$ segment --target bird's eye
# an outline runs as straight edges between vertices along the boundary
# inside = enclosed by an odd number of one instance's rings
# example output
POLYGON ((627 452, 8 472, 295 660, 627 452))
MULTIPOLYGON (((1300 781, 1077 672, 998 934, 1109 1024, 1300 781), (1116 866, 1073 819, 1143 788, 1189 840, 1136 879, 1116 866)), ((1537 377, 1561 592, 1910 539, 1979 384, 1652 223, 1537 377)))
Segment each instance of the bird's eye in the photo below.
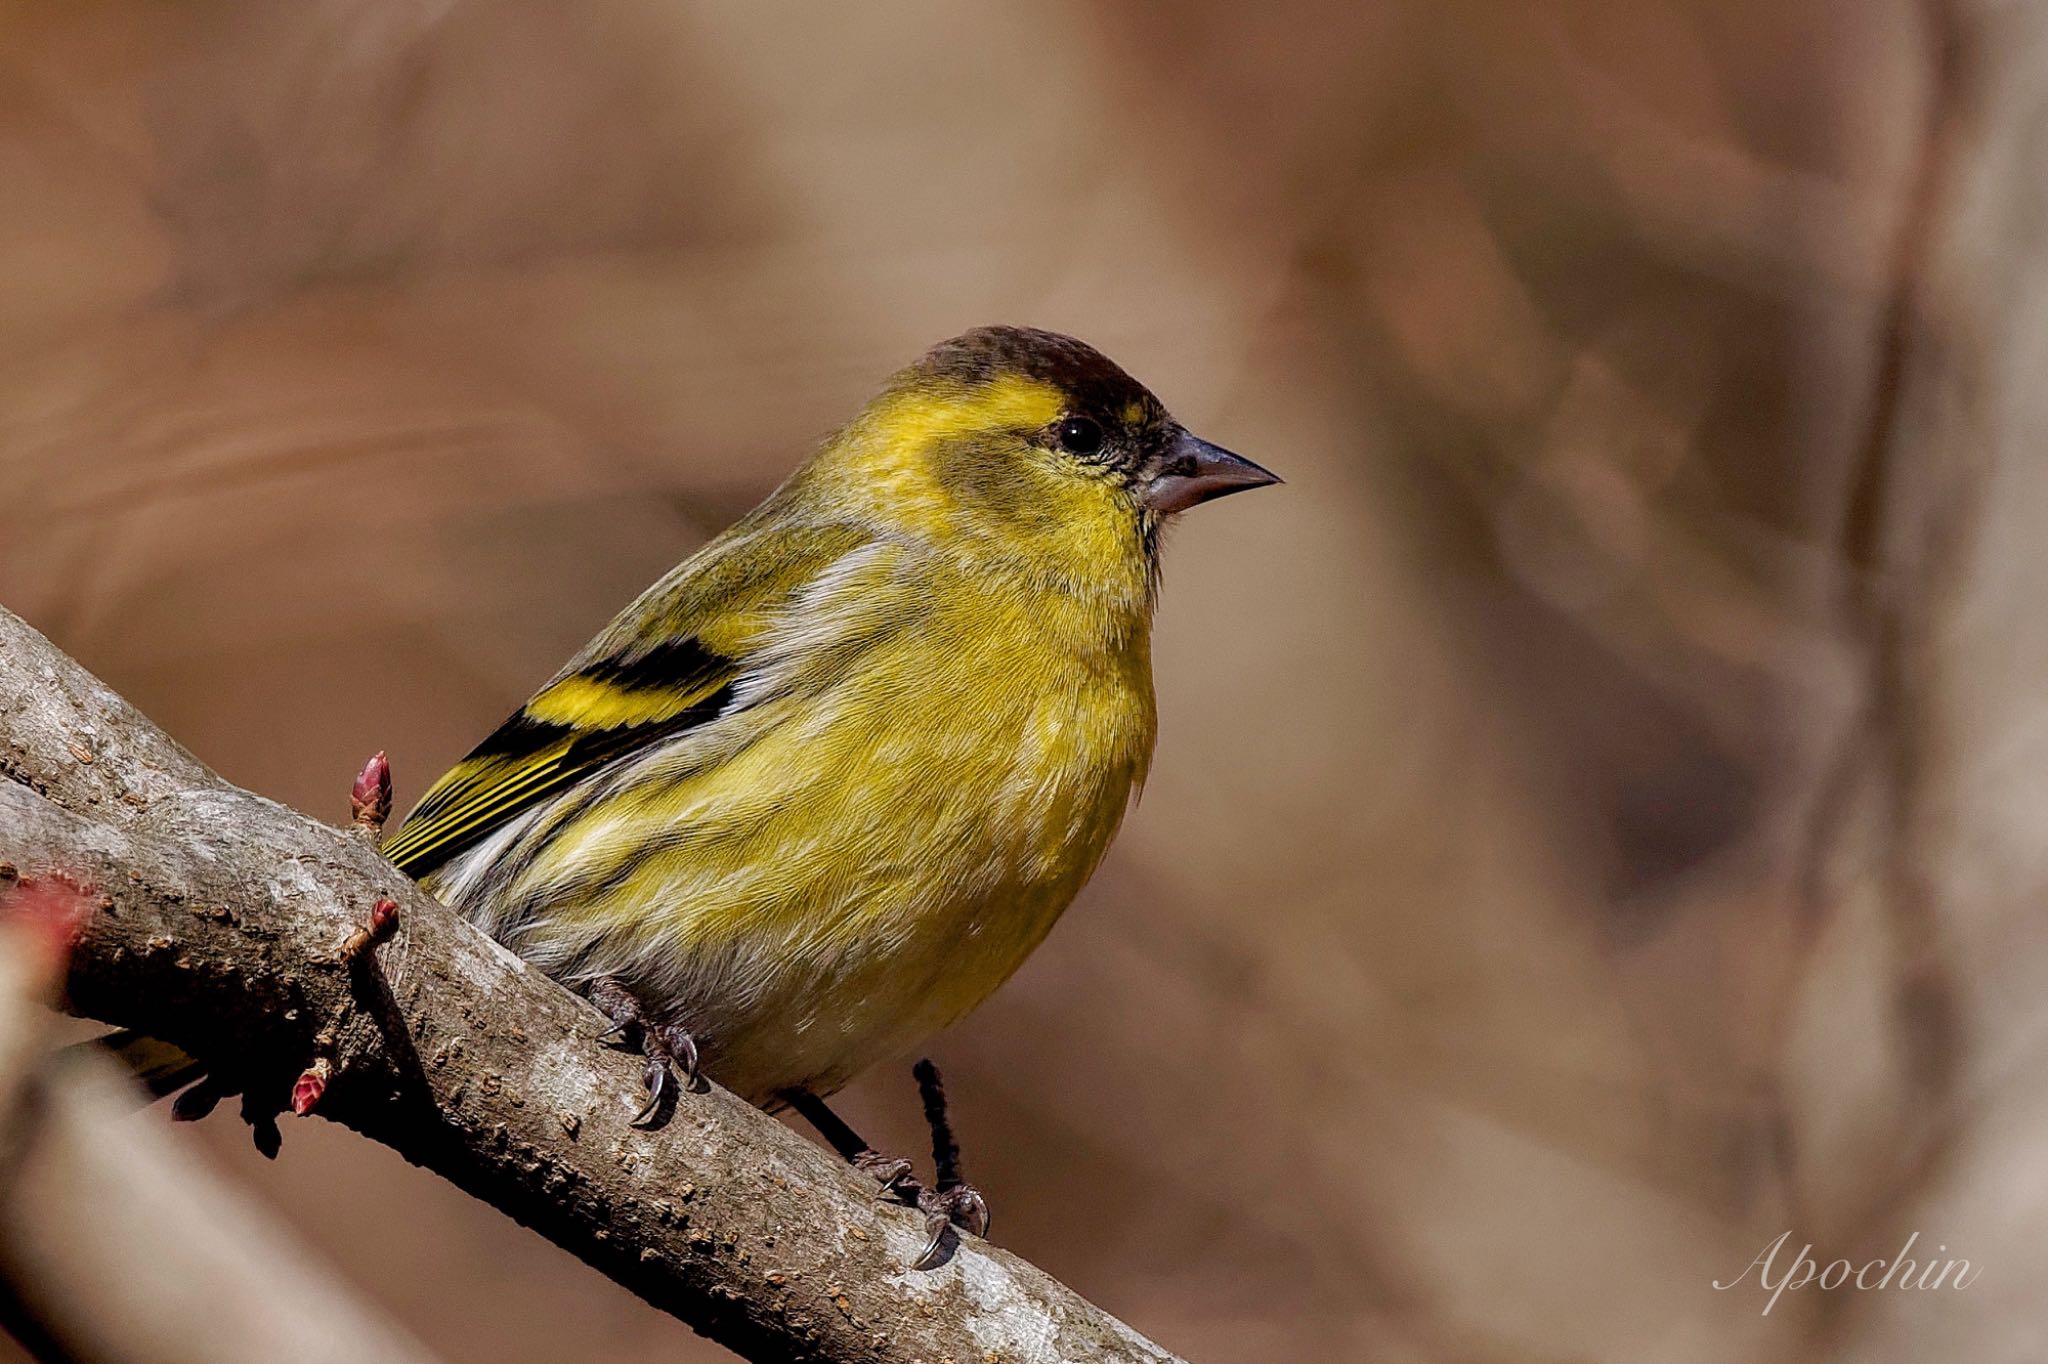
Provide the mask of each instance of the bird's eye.
POLYGON ((1104 442, 1104 433, 1099 423, 1089 417, 1069 417, 1060 424, 1057 434, 1058 443, 1065 451, 1080 456, 1090 456, 1099 452, 1104 442))

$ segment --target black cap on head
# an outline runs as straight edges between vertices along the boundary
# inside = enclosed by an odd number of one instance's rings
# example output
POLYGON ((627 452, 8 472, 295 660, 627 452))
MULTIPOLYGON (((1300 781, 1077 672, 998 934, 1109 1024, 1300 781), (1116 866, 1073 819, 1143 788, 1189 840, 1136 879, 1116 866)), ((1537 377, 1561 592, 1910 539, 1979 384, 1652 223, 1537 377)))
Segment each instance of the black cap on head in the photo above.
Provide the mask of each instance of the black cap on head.
POLYGON ((997 325, 977 328, 934 346, 913 368, 924 375, 971 384, 985 382, 1006 373, 1050 383, 1072 398, 1076 410, 1098 414, 1120 422, 1126 409, 1135 403, 1144 409, 1148 420, 1164 417, 1164 408, 1148 390, 1094 347, 1064 334, 1033 328, 997 325))

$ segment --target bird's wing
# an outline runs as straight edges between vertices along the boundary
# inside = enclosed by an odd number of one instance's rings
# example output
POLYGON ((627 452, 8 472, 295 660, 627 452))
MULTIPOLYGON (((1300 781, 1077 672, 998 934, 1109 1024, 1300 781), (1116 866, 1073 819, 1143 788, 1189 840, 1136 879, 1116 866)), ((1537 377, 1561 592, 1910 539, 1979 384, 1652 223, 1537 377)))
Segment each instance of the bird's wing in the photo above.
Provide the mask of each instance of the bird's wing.
POLYGON ((802 590, 871 539, 857 527, 810 525, 729 534, 683 564, 637 599, 551 681, 431 788, 383 850, 393 863, 414 878, 425 876, 551 796, 617 760, 705 722, 726 710, 769 626, 802 590))

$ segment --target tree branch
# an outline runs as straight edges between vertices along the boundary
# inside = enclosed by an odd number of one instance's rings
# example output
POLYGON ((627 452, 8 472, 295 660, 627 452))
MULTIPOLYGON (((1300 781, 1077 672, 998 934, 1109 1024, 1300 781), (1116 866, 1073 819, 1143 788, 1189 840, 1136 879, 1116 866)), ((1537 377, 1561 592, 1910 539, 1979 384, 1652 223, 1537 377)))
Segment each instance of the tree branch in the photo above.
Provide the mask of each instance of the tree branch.
POLYGON ((316 1109, 463 1187, 714 1339, 751 1358, 829 1361, 1172 1361, 1173 1357, 1017 1257, 975 1241, 932 1272, 906 1269, 923 1242, 917 1212, 879 1203, 861 1178, 759 1111, 720 1090, 684 1096, 665 1126, 646 1132, 627 1125, 639 1102, 638 1060, 595 1045, 605 1022, 594 1009, 444 909, 381 858, 370 844, 225 783, 17 617, 0 608, 0 775, 0 875, 61 872, 95 887, 98 906, 73 953, 67 990, 73 1011, 144 1030, 190 1050, 243 1086, 245 1112, 262 1127, 289 1104, 292 1081, 318 1059, 330 1074, 316 1109), (384 897, 400 906, 396 936, 350 963, 338 951, 384 897))

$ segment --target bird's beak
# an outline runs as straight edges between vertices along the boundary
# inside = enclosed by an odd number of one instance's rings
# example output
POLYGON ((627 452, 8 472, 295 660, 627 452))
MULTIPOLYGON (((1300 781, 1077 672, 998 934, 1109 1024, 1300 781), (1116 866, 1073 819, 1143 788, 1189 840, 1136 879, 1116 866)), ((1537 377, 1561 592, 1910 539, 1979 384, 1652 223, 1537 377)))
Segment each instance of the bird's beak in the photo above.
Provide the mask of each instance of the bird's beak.
POLYGON ((1280 477, 1248 460, 1181 430, 1155 474, 1142 485, 1142 500, 1149 509, 1162 514, 1178 513, 1208 500, 1245 490, 1280 483, 1280 477))

